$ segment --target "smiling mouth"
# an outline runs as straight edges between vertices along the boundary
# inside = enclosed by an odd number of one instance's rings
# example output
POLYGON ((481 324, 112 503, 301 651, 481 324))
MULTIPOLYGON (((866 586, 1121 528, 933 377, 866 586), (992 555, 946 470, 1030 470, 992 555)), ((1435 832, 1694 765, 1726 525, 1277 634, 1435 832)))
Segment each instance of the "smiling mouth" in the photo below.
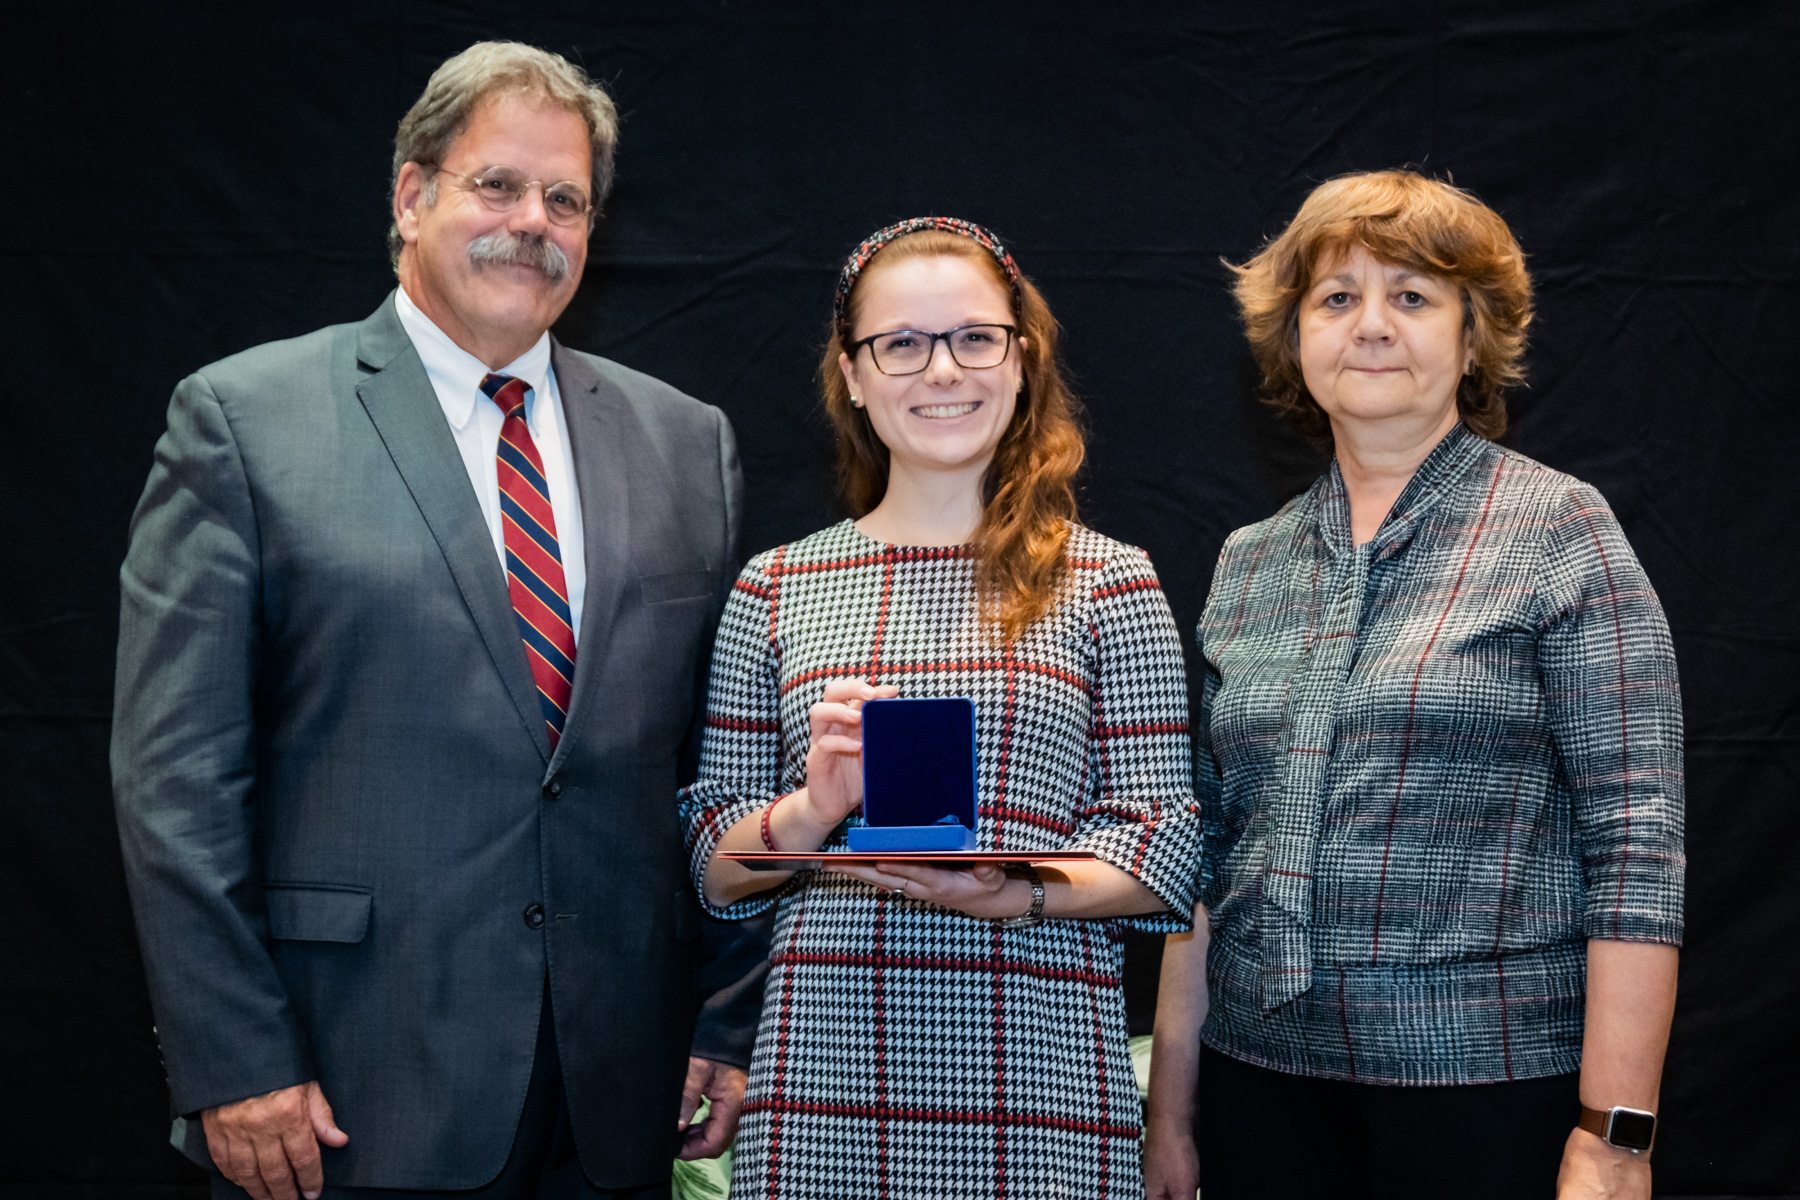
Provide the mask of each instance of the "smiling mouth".
POLYGON ((931 419, 942 419, 962 417, 975 412, 981 405, 981 401, 972 401, 959 404, 944 404, 914 407, 909 410, 915 415, 931 419))

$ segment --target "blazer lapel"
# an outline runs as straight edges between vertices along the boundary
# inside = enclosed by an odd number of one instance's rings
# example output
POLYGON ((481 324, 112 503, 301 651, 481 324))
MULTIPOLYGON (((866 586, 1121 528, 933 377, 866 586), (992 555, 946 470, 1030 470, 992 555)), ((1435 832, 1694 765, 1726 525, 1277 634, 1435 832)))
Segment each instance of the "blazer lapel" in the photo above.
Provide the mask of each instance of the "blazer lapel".
MULTIPOLYGON (((624 398, 582 359, 553 340, 552 359, 569 436, 583 521, 586 586, 567 733, 574 734, 577 717, 597 687, 617 612, 627 583, 630 565, 630 422, 624 398)), ((552 770, 566 754, 572 736, 565 736, 559 743, 552 770)))
POLYGON ((490 534, 453 437, 423 365, 399 321, 391 297, 361 328, 358 339, 358 359, 374 372, 357 384, 356 393, 441 549, 457 587, 522 722, 542 757, 549 760, 550 748, 537 693, 490 534))

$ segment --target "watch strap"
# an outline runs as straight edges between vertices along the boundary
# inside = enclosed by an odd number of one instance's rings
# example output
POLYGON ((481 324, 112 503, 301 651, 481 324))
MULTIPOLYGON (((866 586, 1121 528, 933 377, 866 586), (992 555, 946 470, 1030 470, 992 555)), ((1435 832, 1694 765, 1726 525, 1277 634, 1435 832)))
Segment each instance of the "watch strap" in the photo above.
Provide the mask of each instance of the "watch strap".
POLYGON ((1604 1140, 1607 1136, 1609 1120, 1609 1112, 1602 1110, 1597 1110, 1581 1105, 1578 1127, 1604 1140))
POLYGON ((997 925, 1002 928, 1011 929, 1032 927, 1042 922, 1045 902, 1045 890, 1041 876, 1033 867, 1025 866, 1024 877, 1030 885, 1032 892, 1031 904, 1026 912, 1018 916, 997 921, 997 925))

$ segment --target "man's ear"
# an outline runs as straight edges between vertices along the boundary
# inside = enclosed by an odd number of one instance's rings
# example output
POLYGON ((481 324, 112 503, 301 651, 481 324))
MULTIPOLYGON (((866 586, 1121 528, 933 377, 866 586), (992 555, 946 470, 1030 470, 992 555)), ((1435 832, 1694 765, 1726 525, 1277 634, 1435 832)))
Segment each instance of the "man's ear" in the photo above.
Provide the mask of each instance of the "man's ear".
POLYGON ((427 168, 415 162, 409 161, 402 165, 394 190, 393 203, 393 220, 404 244, 410 245, 417 242, 420 213, 427 206, 424 193, 428 181, 427 168))

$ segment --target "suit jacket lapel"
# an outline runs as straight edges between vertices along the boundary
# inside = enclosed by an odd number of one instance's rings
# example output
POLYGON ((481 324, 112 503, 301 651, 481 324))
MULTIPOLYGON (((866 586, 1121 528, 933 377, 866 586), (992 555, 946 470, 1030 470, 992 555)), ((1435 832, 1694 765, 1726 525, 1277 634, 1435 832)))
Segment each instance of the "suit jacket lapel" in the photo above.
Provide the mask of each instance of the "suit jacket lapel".
POLYGON ((584 360, 552 341, 552 358, 569 436, 583 521, 586 586, 569 719, 552 770, 565 754, 585 705, 598 702, 594 694, 607 652, 617 610, 624 594, 630 561, 630 489, 631 424, 624 397, 584 360))
POLYGON ((357 384, 357 395, 439 545, 459 591, 522 722, 544 759, 549 760, 550 748, 540 705, 492 538, 450 430, 421 361, 399 321, 392 297, 359 329, 358 359, 374 372, 357 384))

